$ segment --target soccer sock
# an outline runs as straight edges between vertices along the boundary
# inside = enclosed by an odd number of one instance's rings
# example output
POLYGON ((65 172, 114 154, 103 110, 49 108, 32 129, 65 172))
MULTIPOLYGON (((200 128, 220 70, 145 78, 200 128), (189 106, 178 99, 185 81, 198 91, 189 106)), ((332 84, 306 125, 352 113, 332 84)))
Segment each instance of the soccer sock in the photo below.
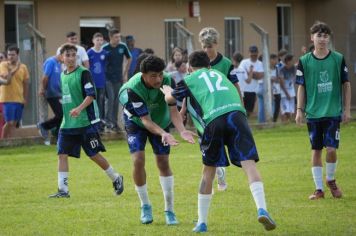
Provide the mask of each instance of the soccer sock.
POLYGON ((224 167, 217 167, 216 170, 216 174, 218 179, 218 183, 224 182, 225 179, 224 170, 225 172, 224 167))
POLYGON ((326 179, 327 181, 334 180, 335 178, 335 174, 337 163, 338 162, 332 163, 326 162, 326 179))
POLYGON ((119 175, 112 167, 111 164, 105 171, 108 176, 112 181, 113 183, 119 175))
POLYGON ((212 194, 200 194, 199 192, 198 197, 198 220, 197 224, 199 225, 199 224, 203 223, 207 224, 208 213, 210 205, 211 200, 212 198, 212 194))
POLYGON ((68 173, 70 172, 58 172, 58 189, 61 191, 68 192, 68 173))
POLYGON ((323 191, 323 185, 322 176, 323 168, 318 166, 314 166, 313 168, 312 166, 312 173, 316 189, 319 189, 323 191))
POLYGON ((165 201, 165 211, 169 211, 173 212, 174 198, 174 194, 173 190, 174 186, 174 177, 172 176, 161 176, 159 177, 165 201))
POLYGON ((139 186, 135 185, 135 189, 138 194, 139 198, 141 202, 141 207, 146 204, 149 205, 150 205, 150 203, 147 190, 147 186, 146 184, 142 186, 139 186))
POLYGON ((260 208, 267 210, 265 198, 263 183, 259 181, 258 182, 254 182, 250 184, 250 189, 254 199, 257 209, 261 209, 260 208))

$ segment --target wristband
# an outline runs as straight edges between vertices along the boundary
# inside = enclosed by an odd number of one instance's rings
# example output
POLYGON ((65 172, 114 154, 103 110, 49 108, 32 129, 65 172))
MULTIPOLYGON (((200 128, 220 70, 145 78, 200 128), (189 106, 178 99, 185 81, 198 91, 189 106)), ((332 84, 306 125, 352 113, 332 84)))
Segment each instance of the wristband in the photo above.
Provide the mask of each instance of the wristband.
POLYGON ((302 110, 300 111, 304 112, 304 109, 300 108, 297 108, 297 110, 302 110))

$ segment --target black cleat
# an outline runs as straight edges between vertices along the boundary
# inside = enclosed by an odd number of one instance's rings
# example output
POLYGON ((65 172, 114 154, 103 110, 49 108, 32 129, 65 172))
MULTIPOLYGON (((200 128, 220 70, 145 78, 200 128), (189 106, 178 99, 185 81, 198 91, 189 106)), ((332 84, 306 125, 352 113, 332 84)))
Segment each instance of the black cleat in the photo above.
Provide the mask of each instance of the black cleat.
POLYGON ((58 190, 58 192, 54 194, 50 195, 49 194, 49 198, 70 198, 70 196, 69 192, 65 192, 65 191, 58 190))
POLYGON ((115 194, 118 195, 119 195, 124 191, 124 187, 123 176, 119 175, 113 183, 113 186, 115 190, 115 194))

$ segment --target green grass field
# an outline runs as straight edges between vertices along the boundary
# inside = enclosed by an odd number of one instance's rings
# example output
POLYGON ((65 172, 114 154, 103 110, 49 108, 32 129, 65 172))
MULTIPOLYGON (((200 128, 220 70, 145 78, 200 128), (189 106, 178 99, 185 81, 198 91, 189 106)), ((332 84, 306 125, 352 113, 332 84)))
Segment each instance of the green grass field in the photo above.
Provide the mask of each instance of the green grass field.
MULTIPOLYGON (((0 235, 189 235, 194 225, 193 221, 197 219, 197 194, 201 173, 201 159, 198 144, 194 145, 183 143, 172 149, 171 164, 175 177, 175 211, 180 222, 179 226, 166 226, 164 218, 164 204, 157 171, 150 146, 148 144, 146 160, 149 194, 153 207, 154 222, 150 225, 141 225, 139 221, 139 201, 135 191, 131 175, 131 161, 125 141, 113 141, 105 143, 107 151, 105 155, 110 162, 125 178, 125 191, 120 197, 114 196, 111 182, 101 170, 84 155, 80 160, 70 159, 70 185, 71 199, 47 199, 48 195, 55 192, 57 187, 57 162, 55 146, 30 146, 4 149, 0 149, 0 235)), ((298 128, 293 125, 271 129, 253 130, 261 160, 257 165, 262 175, 266 193, 268 209, 278 225, 276 231, 266 232, 256 219, 256 209, 248 186, 247 179, 238 167, 227 167, 227 181, 229 185, 226 192, 215 192, 210 210, 207 235, 356 235, 356 157, 356 121, 346 126, 342 126, 337 179, 344 193, 343 199, 333 199, 327 190, 325 199, 311 202, 308 197, 314 189, 311 173, 309 142, 305 126, 298 128)))

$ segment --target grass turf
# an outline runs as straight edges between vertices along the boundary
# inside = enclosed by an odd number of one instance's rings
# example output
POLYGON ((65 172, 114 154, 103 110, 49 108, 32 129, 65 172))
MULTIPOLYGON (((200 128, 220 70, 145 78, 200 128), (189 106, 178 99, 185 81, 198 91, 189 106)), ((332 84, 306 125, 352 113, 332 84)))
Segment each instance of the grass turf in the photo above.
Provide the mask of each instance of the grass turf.
MULTIPOLYGON (((0 149, 0 235, 185 235, 190 234, 197 216, 197 194, 201 173, 201 159, 198 145, 181 144, 177 147, 172 148, 170 160, 175 179, 175 210, 181 225, 175 226, 166 226, 164 218, 164 204, 156 166, 150 145, 147 145, 146 158, 146 165, 149 196, 153 206, 154 223, 150 225, 141 225, 139 221, 139 202, 131 175, 132 167, 130 155, 125 141, 112 141, 104 143, 108 151, 103 154, 117 171, 124 175, 125 191, 120 197, 114 196, 111 182, 101 170, 82 153, 82 158, 78 160, 70 159, 70 176, 69 183, 71 199, 47 199, 48 195, 55 192, 57 187, 57 162, 55 146, 31 146, 0 149)), ((256 210, 249 188, 246 177, 241 169, 232 166, 227 169, 228 190, 224 193, 215 191, 210 210, 208 226, 208 235, 261 235, 265 234, 278 235, 356 235, 356 190, 355 152, 356 122, 342 127, 340 148, 338 151, 339 163, 337 171, 337 181, 345 194, 342 199, 333 199, 329 191, 326 191, 326 199, 311 202, 307 197, 315 190, 311 175, 310 150, 306 127, 298 127, 291 125, 276 128, 253 131, 261 161, 256 165, 261 173, 265 188, 268 210, 278 225, 276 231, 266 232, 257 221, 256 210)))

